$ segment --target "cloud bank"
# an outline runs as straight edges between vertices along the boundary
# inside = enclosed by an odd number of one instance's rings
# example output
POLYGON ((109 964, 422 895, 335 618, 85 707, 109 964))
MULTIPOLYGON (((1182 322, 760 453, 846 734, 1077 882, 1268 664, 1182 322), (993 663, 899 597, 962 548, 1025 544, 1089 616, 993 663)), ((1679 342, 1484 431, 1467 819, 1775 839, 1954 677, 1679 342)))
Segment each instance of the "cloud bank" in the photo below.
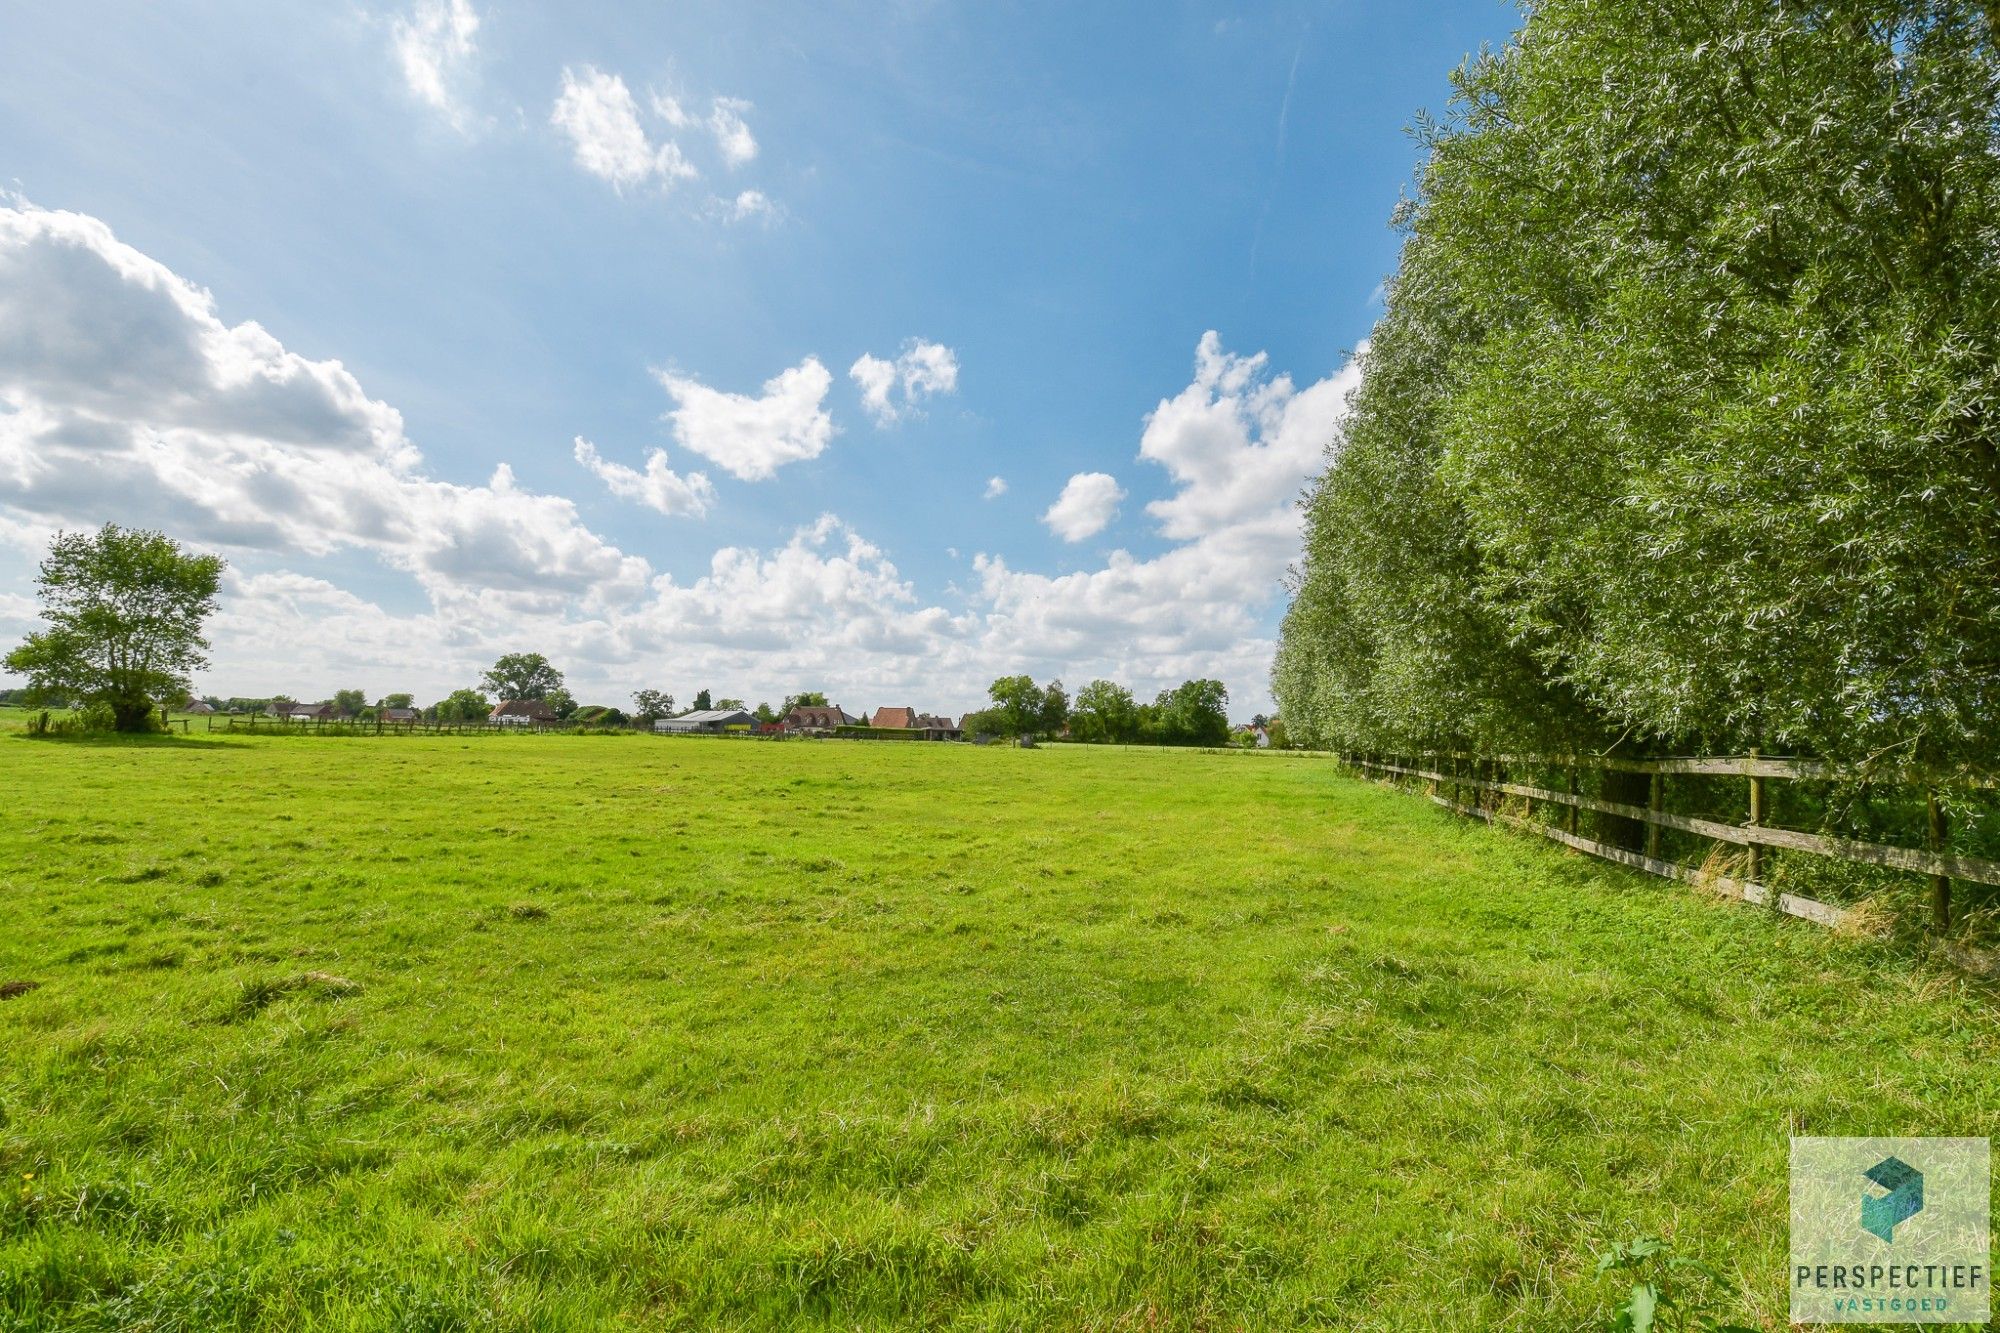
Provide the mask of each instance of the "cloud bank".
MULTIPOLYGON (((1213 332, 1199 340, 1191 382, 1145 416, 1137 454, 1170 488, 1144 510, 1163 549, 1146 558, 1115 550, 1099 566, 1053 576, 976 553, 974 585, 943 598, 924 596, 880 545, 834 514, 814 516, 770 546, 724 545, 693 578, 679 578, 590 528, 571 499, 523 487, 503 460, 478 484, 438 477, 392 406, 372 397, 340 362, 299 357, 254 322, 226 322, 212 297, 82 215, 21 206, 0 209, 0 633, 26 628, 32 567, 50 529, 112 521, 154 527, 231 558, 208 688, 317 697, 343 685, 438 694, 469 681, 500 652, 529 646, 561 661, 581 693, 615 703, 636 687, 717 688, 754 698, 824 687, 853 709, 895 701, 952 710, 976 704, 992 677, 1020 670, 1080 683, 1106 674, 1148 692, 1192 675, 1224 678, 1243 713, 1263 705, 1281 577, 1300 546, 1296 494, 1319 468, 1358 368, 1297 388, 1259 356, 1232 355, 1213 332), (419 607, 356 587, 354 554, 417 591, 419 607)), ((675 441, 741 480, 758 481, 827 449, 836 432, 824 403, 833 377, 810 356, 743 395, 661 371, 675 441)), ((706 474, 676 472, 658 449, 639 468, 610 459, 579 436, 570 452, 612 495, 675 517, 697 518, 720 503, 706 474)), ((916 356, 910 382, 940 385, 941 362, 916 356)))

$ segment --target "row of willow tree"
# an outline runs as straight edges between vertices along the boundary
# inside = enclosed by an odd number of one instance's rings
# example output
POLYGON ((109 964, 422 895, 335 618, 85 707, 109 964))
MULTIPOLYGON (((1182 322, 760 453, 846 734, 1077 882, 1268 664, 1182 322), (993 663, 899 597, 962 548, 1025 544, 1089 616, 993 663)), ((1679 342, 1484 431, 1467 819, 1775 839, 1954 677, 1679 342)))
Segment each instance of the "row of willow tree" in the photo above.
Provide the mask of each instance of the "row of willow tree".
POLYGON ((1944 0, 1533 0, 1515 40, 1460 67, 1448 116, 1418 122, 1426 160, 1398 216, 1403 254, 1328 470, 1309 494, 1306 541, 1273 677, 1293 739, 1347 748, 1749 748, 1929 762, 1990 761, 2000 735, 2000 276, 2000 5, 1944 0))

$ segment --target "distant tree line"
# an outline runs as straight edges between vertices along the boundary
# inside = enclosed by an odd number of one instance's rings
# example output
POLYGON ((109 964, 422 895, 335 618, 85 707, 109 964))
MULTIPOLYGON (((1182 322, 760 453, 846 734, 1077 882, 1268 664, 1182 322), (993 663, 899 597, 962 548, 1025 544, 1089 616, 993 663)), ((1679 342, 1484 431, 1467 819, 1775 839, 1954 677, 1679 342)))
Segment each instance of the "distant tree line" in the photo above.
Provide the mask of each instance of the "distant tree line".
POLYGON ((2000 740, 2000 7, 1963 0, 1837 0, 1776 4, 1720 0, 1537 0, 1514 42, 1461 67, 1449 115, 1417 125, 1428 158, 1398 219, 1405 243, 1335 454, 1309 497, 1305 548, 1274 671, 1274 689, 1293 740, 1365 749, 1661 747, 1990 762, 2000 740))
POLYGON ((1092 680, 1071 700, 1059 679, 1040 686, 1028 675, 996 679, 989 688, 990 707, 967 715, 961 722, 966 733, 1009 737, 1051 737, 1067 732, 1067 739, 1081 742, 1219 747, 1230 740, 1226 688, 1218 680, 1191 680, 1159 693, 1151 703, 1139 702, 1128 688, 1107 680, 1092 680))
MULTIPOLYGON (((34 633, 4 658, 7 669, 27 676, 27 686, 0 691, 0 702, 49 707, 81 706, 86 726, 140 731, 158 727, 163 704, 186 705, 192 671, 207 664, 201 624, 214 609, 223 563, 216 557, 186 551, 164 534, 106 526, 95 534, 58 534, 39 572, 45 629, 34 633)), ((1067 734, 1082 741, 1218 746, 1228 741, 1227 692, 1218 680, 1187 681, 1144 705, 1113 681, 1092 681, 1072 703, 1059 680, 1043 686, 1024 674, 997 679, 988 690, 993 706, 966 719, 967 730, 1010 737, 1067 734)), ((606 705, 577 706, 561 671, 540 653, 503 654, 476 687, 460 688, 420 711, 425 720, 444 723, 485 721, 499 701, 541 701, 555 717, 590 725, 644 724, 673 714, 675 699, 660 690, 635 692, 630 712, 606 705)), ((366 721, 416 707, 411 692, 390 692, 370 703, 365 689, 338 689, 328 702, 341 715, 366 721)), ((210 697, 205 702, 221 712, 283 711, 296 701, 278 694, 264 699, 210 697)), ((824 692, 805 691, 785 697, 780 709, 759 702, 753 716, 772 723, 799 707, 829 707, 824 692)), ((741 699, 713 699, 705 688, 694 697, 693 709, 744 709, 741 699)))

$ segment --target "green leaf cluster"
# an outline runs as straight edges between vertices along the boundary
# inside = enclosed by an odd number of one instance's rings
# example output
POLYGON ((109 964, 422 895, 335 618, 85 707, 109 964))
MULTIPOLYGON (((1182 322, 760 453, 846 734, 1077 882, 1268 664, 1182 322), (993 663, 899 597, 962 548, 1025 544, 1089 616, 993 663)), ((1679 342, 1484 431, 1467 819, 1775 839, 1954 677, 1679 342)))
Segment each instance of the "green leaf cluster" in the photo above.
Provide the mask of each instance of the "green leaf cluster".
POLYGON ((26 677, 30 699, 63 701, 106 713, 118 731, 140 731, 154 726, 155 701, 187 698, 191 673, 208 664, 201 623, 214 612, 224 562, 217 556, 191 553, 162 533, 106 525, 96 533, 58 533, 38 571, 38 587, 46 629, 31 634, 4 658, 5 670, 26 677))
POLYGON ((1331 466, 1309 495, 1306 542, 1273 681, 1293 738, 1348 747, 1637 745, 1788 749, 1845 757, 1896 751, 1931 760, 1987 758, 2000 742, 2000 70, 1993 6, 1961 0, 1537 0, 1513 42, 1458 69, 1449 114, 1417 124, 1427 158, 1398 219, 1405 247, 1331 466))

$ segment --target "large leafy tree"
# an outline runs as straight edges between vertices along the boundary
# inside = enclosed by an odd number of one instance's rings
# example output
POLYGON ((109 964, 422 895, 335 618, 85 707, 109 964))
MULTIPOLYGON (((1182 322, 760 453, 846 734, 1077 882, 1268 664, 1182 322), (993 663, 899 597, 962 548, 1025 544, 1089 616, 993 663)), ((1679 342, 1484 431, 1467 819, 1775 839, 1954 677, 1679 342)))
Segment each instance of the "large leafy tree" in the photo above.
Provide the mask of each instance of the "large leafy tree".
POLYGON ((1153 705, 1155 738, 1164 745, 1226 745, 1230 734, 1226 709, 1229 694, 1221 681, 1210 679, 1188 680, 1171 690, 1161 692, 1153 705))
POLYGON ((501 700, 544 700, 564 687, 564 674, 552 665, 544 655, 537 653, 511 653, 502 656, 482 677, 482 686, 486 692, 501 700))
POLYGON ((490 716, 493 705, 486 695, 471 689, 459 689, 432 707, 434 715, 440 722, 482 721, 490 716))
POLYGON ((1035 734, 1040 726, 1047 701, 1045 694, 1028 674, 998 678, 990 684, 988 693, 994 707, 988 711, 988 718, 999 727, 999 734, 1010 737, 1035 734))
POLYGON ((202 622, 213 612, 224 562, 217 556, 191 553, 165 534, 106 525, 96 533, 58 533, 39 569, 38 585, 46 629, 33 633, 4 659, 7 670, 27 678, 33 696, 108 707, 118 731, 144 730, 151 724, 156 699, 186 697, 192 672, 206 665, 207 642, 201 635, 202 622))
POLYGON ((1099 679, 1090 682, 1078 690, 1068 717, 1074 739, 1090 742, 1130 743, 1140 739, 1141 711, 1130 690, 1111 681, 1099 679))
POLYGON ((639 690, 632 695, 633 716, 642 721, 649 722, 673 715, 674 701, 671 695, 658 690, 639 690))
POLYGON ((1068 721, 1070 713, 1070 700, 1060 680, 1053 680, 1043 689, 1036 724, 1040 732, 1052 735, 1060 733, 1068 721))
POLYGON ((1627 743, 1802 748, 1849 756, 1987 757, 2000 739, 2000 69, 1994 6, 1960 0, 1537 0, 1514 43, 1459 70, 1451 115, 1419 126, 1429 156, 1400 220, 1406 244, 1337 455, 1310 498, 1306 549, 1273 680, 1293 734, 1350 745, 1627 743))

